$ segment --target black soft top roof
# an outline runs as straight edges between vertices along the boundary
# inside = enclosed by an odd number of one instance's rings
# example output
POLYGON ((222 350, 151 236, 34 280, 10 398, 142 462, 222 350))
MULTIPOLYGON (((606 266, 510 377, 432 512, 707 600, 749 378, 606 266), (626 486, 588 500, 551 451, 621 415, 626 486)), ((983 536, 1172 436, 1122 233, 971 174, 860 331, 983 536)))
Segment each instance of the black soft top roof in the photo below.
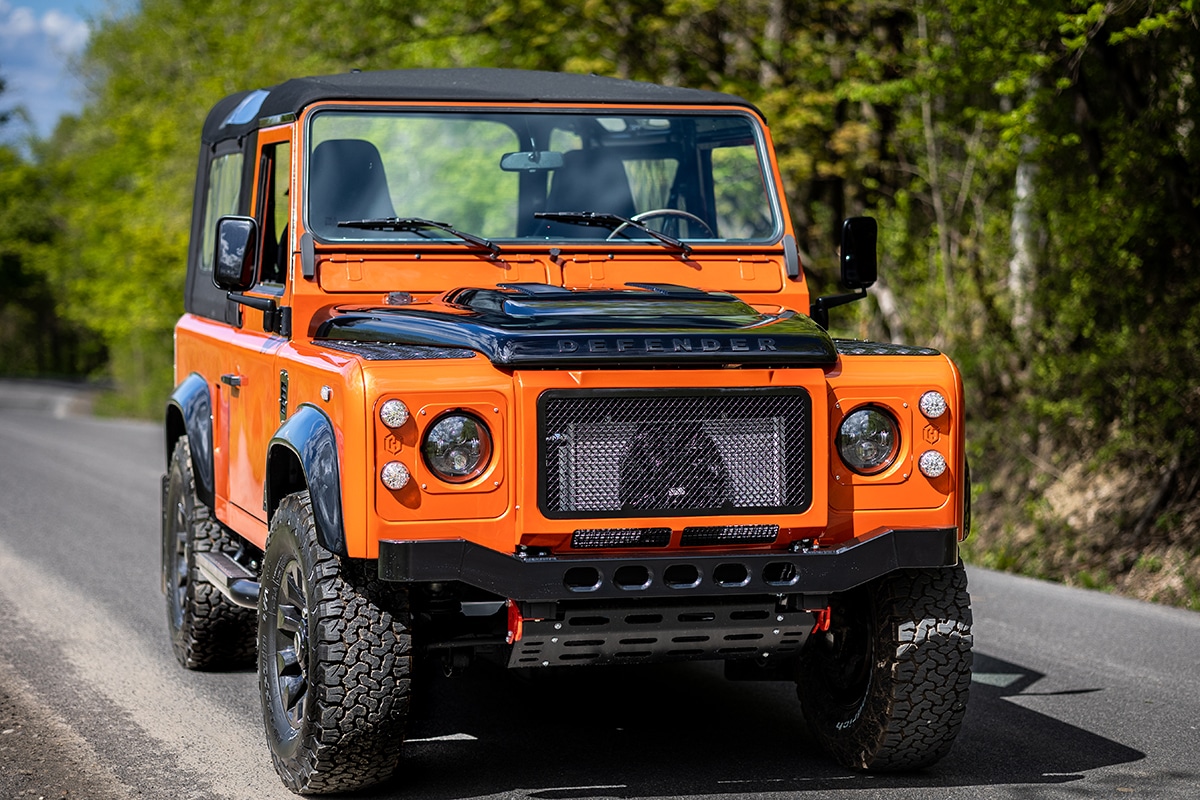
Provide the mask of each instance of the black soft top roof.
POLYGON ((292 79, 264 90, 239 92, 217 103, 207 117, 203 131, 203 142, 211 143, 243 135, 257 128, 259 119, 298 113, 313 102, 324 100, 372 100, 498 102, 547 102, 628 105, 727 105, 755 109, 748 101, 733 95, 589 75, 489 68, 465 68, 461 69, 422 69, 349 73, 336 75, 292 79), (230 115, 248 100, 246 112, 230 122, 230 115), (253 107, 260 99, 261 103, 256 112, 253 107))

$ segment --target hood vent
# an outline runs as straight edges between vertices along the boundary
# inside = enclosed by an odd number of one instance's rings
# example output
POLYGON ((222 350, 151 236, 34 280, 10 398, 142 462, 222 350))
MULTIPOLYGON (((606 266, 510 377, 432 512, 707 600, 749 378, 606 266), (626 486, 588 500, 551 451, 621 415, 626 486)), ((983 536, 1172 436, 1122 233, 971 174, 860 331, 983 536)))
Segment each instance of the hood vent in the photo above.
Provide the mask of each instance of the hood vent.
POLYGON ((839 355, 827 333, 805 316, 786 311, 777 315, 762 314, 732 294, 708 292, 669 284, 632 284, 625 290, 571 290, 545 284, 520 283, 491 288, 454 289, 436 302, 401 306, 342 309, 318 328, 316 339, 470 349, 505 367, 640 366, 739 364, 768 366, 832 365, 839 355))

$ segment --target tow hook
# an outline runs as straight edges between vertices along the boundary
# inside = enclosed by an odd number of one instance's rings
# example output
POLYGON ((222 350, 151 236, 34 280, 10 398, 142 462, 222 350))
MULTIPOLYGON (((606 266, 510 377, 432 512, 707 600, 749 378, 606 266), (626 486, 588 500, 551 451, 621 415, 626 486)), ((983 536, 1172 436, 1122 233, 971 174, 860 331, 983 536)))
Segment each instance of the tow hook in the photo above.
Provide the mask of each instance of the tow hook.
POLYGON ((814 612, 816 619, 811 635, 828 632, 831 626, 831 607, 827 606, 814 612))

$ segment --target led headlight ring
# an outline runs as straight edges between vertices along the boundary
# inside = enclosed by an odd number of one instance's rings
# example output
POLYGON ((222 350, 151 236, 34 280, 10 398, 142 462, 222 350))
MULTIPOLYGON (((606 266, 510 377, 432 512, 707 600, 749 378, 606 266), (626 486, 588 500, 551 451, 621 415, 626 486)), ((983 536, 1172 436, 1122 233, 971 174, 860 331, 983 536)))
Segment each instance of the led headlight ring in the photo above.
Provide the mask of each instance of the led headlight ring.
POLYGON ((844 418, 837 433, 836 444, 840 459, 855 473, 866 476, 875 475, 887 469, 894 461, 900 449, 900 429, 895 417, 889 412, 877 406, 864 406, 854 410, 844 418))
POLYGON ((439 478, 449 483, 463 483, 468 482, 483 473, 489 465, 493 450, 492 437, 485 423, 473 414, 456 410, 443 415, 426 429, 422 439, 421 450, 426 466, 439 478))

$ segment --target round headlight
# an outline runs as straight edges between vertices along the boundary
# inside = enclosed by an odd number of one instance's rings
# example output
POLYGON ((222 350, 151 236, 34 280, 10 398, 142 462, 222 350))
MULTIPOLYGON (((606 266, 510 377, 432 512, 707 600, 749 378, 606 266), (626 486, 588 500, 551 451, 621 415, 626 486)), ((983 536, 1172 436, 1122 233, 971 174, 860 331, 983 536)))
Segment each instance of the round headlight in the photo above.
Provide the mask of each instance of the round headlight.
POLYGON ((410 417, 410 413, 406 405, 401 400, 393 399, 385 402, 380 409, 380 417, 382 422, 388 427, 393 429, 398 428, 405 424, 410 417))
POLYGON ((864 407, 854 411, 843 420, 837 435, 837 448, 842 461, 855 472, 864 475, 872 475, 881 472, 891 464, 898 453, 900 441, 899 427, 892 415, 881 409, 873 407, 864 407))
POLYGON ((482 473, 488 465, 492 451, 491 436, 485 424, 474 416, 462 413, 452 413, 444 416, 426 430, 422 446, 422 451, 426 464, 440 478, 452 483, 460 483, 468 481, 482 473))

